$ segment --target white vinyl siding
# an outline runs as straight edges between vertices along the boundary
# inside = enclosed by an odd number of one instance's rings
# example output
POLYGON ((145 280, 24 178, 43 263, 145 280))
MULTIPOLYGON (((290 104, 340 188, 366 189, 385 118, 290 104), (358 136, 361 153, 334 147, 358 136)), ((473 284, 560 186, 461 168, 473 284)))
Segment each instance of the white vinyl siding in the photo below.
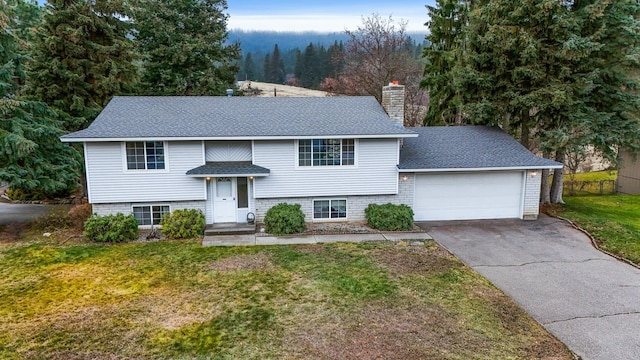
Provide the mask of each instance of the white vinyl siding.
POLYGON ((352 166, 334 166, 298 167, 296 161, 298 150, 297 142, 292 140, 272 141, 254 141, 254 164, 270 169, 270 176, 255 179, 255 198, 324 196, 369 195, 396 194, 398 190, 397 151, 398 144, 397 139, 357 139, 355 143, 356 165, 352 166))
POLYGON ((165 161, 167 170, 157 171, 132 171, 126 170, 126 164, 125 147, 119 142, 93 143, 85 143, 88 182, 91 186, 89 190, 89 200, 93 203, 144 202, 156 202, 198 200, 204 200, 203 179, 192 178, 185 175, 188 170, 202 165, 202 143, 198 141, 184 142, 166 142, 165 161))
POLYGON ((243 161, 252 161, 251 146, 251 141, 207 141, 205 144, 206 162, 220 162, 243 161))
POLYGON ((484 171, 486 172, 416 174, 413 208, 416 221, 439 220, 463 220, 482 219, 519 218, 523 217, 523 185, 524 173, 520 171, 511 172, 495 171, 484 171))

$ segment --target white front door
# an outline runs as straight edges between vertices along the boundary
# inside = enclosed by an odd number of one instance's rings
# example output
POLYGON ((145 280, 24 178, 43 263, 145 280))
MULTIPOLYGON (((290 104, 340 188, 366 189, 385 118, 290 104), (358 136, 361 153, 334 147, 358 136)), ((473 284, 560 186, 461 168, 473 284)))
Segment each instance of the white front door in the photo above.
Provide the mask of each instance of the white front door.
POLYGON ((231 222, 236 222, 236 178, 222 177, 214 178, 213 187, 213 198, 214 196, 213 206, 214 222, 216 223, 231 222))

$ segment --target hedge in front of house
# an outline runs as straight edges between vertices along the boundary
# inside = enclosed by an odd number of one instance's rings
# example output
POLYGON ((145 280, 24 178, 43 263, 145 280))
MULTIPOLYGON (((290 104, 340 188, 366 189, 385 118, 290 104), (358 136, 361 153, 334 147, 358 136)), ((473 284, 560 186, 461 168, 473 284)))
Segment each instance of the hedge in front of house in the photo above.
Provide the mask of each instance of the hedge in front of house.
POLYGON ((304 216, 300 204, 294 204, 280 203, 270 208, 265 215, 264 221, 265 227, 265 231, 270 234, 278 235, 282 235, 298 233, 305 231, 306 227, 304 216))
POLYGON ((93 215, 85 222, 83 235, 89 240, 101 242, 125 242, 136 239, 138 236, 138 222, 133 214, 126 216, 121 213, 117 213, 116 215, 99 216, 95 214, 93 215))
POLYGON ((413 230, 414 214, 412 209, 406 205, 397 205, 388 203, 383 205, 373 204, 369 204, 365 210, 365 215, 368 222, 368 226, 375 229, 385 231, 394 231, 413 230))
POLYGON ((176 239, 197 237, 203 234, 206 224, 205 216, 199 209, 178 209, 169 214, 164 215, 161 221, 162 228, 161 232, 169 238, 176 239))

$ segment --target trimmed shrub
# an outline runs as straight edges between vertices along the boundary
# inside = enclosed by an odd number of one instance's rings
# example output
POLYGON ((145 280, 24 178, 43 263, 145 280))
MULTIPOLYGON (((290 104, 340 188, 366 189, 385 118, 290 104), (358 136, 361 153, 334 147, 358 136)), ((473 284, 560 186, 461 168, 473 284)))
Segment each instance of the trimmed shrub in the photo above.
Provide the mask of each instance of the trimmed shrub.
POLYGON ((126 216, 121 213, 115 215, 99 216, 94 214, 85 222, 83 235, 89 240, 101 242, 124 242, 136 239, 138 235, 138 223, 133 214, 126 216))
POLYGON ((294 204, 280 203, 269 209, 265 215, 264 221, 265 227, 265 231, 270 234, 281 235, 291 234, 303 232, 306 228, 304 212, 303 214, 300 204, 294 204))
POLYGON ((365 215, 368 222, 368 226, 375 229, 385 231, 393 231, 412 230, 414 221, 413 218, 414 214, 411 208, 405 204, 399 205, 388 203, 383 205, 373 204, 369 204, 365 210, 365 215))
POLYGON ((202 235, 204 231, 206 223, 204 214, 200 210, 194 209, 180 209, 173 211, 173 213, 164 215, 161 221, 162 228, 161 232, 169 238, 175 239, 196 237, 202 235))

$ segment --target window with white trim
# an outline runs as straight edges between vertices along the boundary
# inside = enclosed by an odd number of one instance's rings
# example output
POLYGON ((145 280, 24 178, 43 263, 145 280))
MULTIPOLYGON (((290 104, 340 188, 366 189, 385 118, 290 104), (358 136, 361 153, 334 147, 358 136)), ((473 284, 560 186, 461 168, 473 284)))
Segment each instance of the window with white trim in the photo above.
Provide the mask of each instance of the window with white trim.
POLYGON ((139 225, 153 225, 159 225, 162 219, 165 215, 170 213, 170 205, 149 205, 147 206, 133 206, 133 214, 136 219, 139 225))
POLYGON ((148 141, 144 142, 126 142, 125 149, 126 147, 126 152, 127 170, 160 170, 165 169, 165 160, 164 143, 161 141, 148 141))
POLYGON ((304 139, 298 141, 298 166, 342 166, 355 164, 355 139, 304 139))
POLYGON ((347 219, 347 201, 344 199, 332 199, 330 200, 313 200, 313 219, 347 219))

